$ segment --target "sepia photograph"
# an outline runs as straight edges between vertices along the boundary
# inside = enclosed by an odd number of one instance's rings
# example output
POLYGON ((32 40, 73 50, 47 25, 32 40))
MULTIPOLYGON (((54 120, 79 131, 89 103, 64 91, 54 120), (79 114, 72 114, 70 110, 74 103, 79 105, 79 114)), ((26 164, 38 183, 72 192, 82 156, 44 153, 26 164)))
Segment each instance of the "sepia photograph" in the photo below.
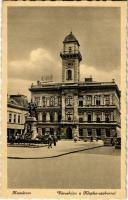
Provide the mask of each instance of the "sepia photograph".
POLYGON ((56 4, 36 6, 30 6, 23 4, 9 6, 6 1, 6 21, 7 31, 6 35, 7 39, 7 64, 6 68, 7 72, 7 106, 6 137, 7 163, 7 189, 10 190, 12 195, 26 195, 26 190, 37 189, 49 191, 52 189, 57 191, 56 194, 60 198, 78 198, 78 193, 85 198, 87 194, 93 190, 102 190, 106 196, 108 190, 114 199, 117 196, 116 191, 124 193, 125 178, 123 170, 125 170, 125 120, 121 120, 125 115, 125 65, 122 66, 122 47, 123 37, 122 33, 125 25, 123 17, 123 4, 119 3, 115 6, 97 4, 97 6, 89 6, 78 4, 56 4), (81 195, 77 190, 82 191, 81 195))

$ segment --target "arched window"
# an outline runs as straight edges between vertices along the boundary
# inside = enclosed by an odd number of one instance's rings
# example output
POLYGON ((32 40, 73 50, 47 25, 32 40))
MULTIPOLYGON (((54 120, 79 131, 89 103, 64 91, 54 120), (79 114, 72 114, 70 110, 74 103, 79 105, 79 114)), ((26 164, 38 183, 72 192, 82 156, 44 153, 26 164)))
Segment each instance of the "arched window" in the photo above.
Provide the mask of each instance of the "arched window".
POLYGON ((109 117, 106 117, 105 119, 105 123, 106 121, 108 124, 109 120, 109 117))
POLYGON ((97 117, 96 120, 96 122, 100 122, 100 117, 97 117))
POLYGON ((42 121, 45 122, 46 122, 46 114, 47 113, 43 112, 42 117, 42 121))
POLYGON ((67 80, 72 80, 72 71, 71 70, 67 70, 67 80))
POLYGON ((102 114, 98 113, 96 115, 96 121, 97 123, 101 122, 101 118, 102 120, 101 116, 101 115, 102 114))
POLYGON ((52 111, 50 114, 50 122, 54 122, 54 113, 52 111))
POLYGON ((105 122, 109 123, 110 119, 110 114, 109 113, 105 113, 105 122))

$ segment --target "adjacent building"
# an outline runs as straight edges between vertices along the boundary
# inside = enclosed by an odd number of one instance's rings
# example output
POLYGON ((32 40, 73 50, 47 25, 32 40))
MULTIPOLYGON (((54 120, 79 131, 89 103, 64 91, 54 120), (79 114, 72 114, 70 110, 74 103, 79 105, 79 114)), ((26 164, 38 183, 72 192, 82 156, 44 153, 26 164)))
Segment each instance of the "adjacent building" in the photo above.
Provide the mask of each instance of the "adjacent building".
POLYGON ((23 95, 11 95, 9 96, 8 97, 7 114, 7 137, 8 141, 15 137, 15 138, 18 137, 23 134, 25 122, 25 116, 27 115, 28 111, 27 109, 28 105, 27 97, 23 95))
POLYGON ((63 50, 59 53, 62 60, 62 82, 58 83, 41 81, 37 81, 37 85, 32 84, 30 89, 31 93, 32 100, 37 106, 36 110, 37 112, 37 125, 38 133, 42 135, 47 132, 52 134, 55 133, 60 134, 62 138, 72 139, 74 134, 77 134, 80 138, 85 137, 91 136, 103 138, 106 137, 111 137, 115 136, 120 135, 120 92, 118 87, 114 80, 111 82, 97 82, 90 78, 85 78, 85 82, 80 82, 80 63, 82 59, 82 56, 80 52, 80 45, 78 41, 72 32, 66 36, 63 42, 63 50))

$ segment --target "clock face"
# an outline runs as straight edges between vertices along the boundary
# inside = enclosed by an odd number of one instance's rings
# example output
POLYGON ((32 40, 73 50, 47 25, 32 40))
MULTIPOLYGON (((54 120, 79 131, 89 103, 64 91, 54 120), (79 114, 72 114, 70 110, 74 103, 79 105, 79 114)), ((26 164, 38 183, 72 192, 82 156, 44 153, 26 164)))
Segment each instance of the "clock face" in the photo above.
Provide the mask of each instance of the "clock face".
POLYGON ((68 68, 72 68, 73 66, 73 61, 68 61, 66 65, 67 67, 68 68))

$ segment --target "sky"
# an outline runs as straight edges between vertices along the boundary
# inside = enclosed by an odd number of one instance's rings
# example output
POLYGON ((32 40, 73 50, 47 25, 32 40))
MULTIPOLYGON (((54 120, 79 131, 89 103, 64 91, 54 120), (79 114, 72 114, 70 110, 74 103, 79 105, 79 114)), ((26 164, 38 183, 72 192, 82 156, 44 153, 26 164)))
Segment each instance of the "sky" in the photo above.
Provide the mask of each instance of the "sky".
POLYGON ((83 57, 80 67, 81 82, 86 77, 92 76, 95 81, 111 81, 113 78, 119 86, 120 84, 120 46, 120 8, 86 7, 12 7, 8 9, 8 84, 8 94, 23 94, 30 97, 30 93, 28 90, 32 83, 36 83, 36 81, 41 79, 41 77, 52 73, 54 82, 61 82, 61 72, 62 68, 60 54, 63 47, 63 39, 72 31, 80 44, 80 51, 83 57))

